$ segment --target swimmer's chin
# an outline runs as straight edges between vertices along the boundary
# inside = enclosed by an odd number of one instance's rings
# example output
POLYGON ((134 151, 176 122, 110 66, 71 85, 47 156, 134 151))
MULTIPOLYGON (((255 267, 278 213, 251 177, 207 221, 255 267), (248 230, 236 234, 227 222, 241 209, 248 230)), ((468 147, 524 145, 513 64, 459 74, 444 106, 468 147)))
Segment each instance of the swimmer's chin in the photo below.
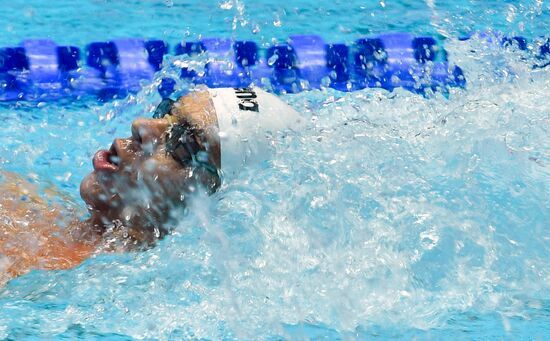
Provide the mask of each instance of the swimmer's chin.
POLYGON ((108 202, 106 193, 104 193, 105 186, 101 184, 98 178, 98 174, 95 170, 89 174, 81 181, 80 186, 80 195, 90 210, 95 211, 106 211, 112 208, 110 203, 108 202))

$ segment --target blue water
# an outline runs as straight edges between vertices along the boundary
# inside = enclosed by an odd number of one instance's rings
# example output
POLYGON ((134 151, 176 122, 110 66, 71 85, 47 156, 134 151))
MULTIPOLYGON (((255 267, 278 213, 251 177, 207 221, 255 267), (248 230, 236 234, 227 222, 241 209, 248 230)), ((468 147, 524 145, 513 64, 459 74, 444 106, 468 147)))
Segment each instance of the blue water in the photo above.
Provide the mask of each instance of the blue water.
MULTIPOLYGON (((452 89, 449 94, 423 97, 401 90, 368 89, 348 94, 327 90, 282 96, 310 120, 307 129, 278 140, 275 157, 265 166, 251 168, 210 198, 195 198, 192 207, 173 233, 148 252, 100 255, 69 271, 34 271, 0 288, 0 339, 51 338, 168 339, 467 339, 545 340, 550 337, 550 81, 549 67, 533 69, 530 54, 502 49, 478 38, 461 42, 455 38, 470 31, 491 29, 532 38, 550 34, 550 4, 543 1, 377 1, 295 1, 278 4, 268 1, 227 1, 223 2, 169 1, 38 1, 6 2, 0 15, 0 46, 16 45, 23 38, 44 37, 81 46, 88 42, 128 36, 156 37, 174 43, 203 36, 250 38, 259 42, 283 41, 293 33, 318 33, 329 41, 351 41, 363 35, 397 30, 434 35, 445 41, 450 61, 462 67, 468 80, 468 89, 452 89)), ((139 94, 112 102, 14 103, 0 105, 0 169, 16 171, 41 186, 55 185, 78 202, 78 182, 91 168, 91 157, 96 150, 108 146, 114 137, 130 135, 129 122, 137 116, 149 115, 160 98, 148 83, 139 94)), ((174 72, 168 61, 163 73, 174 72)))

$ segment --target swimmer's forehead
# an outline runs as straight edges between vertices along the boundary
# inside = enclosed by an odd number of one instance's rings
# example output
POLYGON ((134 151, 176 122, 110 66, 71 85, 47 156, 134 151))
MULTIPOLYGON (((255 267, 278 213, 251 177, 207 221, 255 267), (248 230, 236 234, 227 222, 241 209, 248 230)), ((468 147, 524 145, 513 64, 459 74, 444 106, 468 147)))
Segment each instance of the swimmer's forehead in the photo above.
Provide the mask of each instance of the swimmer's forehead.
POLYGON ((170 111, 170 115, 172 116, 173 123, 184 122, 184 121, 202 127, 208 126, 217 123, 214 106, 209 92, 205 90, 201 90, 192 92, 184 96, 179 97, 173 105, 170 111))

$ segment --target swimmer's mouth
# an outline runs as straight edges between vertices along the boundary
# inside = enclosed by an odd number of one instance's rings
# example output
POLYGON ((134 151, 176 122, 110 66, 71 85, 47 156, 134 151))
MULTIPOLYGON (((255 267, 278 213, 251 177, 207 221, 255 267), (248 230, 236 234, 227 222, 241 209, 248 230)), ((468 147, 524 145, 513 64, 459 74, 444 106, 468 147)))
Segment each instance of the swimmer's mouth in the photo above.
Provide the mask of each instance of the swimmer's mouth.
POLYGON ((119 157, 116 149, 114 143, 109 150, 100 150, 96 152, 93 158, 93 164, 94 170, 99 171, 103 171, 111 173, 118 171, 120 158, 119 157))

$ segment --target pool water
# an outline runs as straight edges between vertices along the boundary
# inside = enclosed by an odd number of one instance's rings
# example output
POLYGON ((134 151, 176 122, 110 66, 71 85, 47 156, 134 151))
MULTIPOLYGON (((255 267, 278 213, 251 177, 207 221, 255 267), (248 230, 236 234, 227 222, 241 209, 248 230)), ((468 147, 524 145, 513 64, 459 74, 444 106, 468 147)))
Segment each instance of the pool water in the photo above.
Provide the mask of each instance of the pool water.
MULTIPOLYGON (((527 52, 497 47, 480 38, 459 42, 458 37, 471 31, 491 29, 532 38, 550 33, 550 4, 543 1, 376 1, 295 1, 278 4, 267 1, 79 1, 47 1, 9 1, 0 15, 2 46, 14 45, 24 38, 50 37, 60 44, 77 44, 129 36, 165 39, 171 43, 208 36, 249 39, 268 44, 298 33, 317 33, 329 41, 351 42, 364 35, 392 31, 435 35, 446 44, 450 61, 462 67, 468 82, 467 88, 424 97, 402 90, 367 89, 350 93, 320 90, 281 96, 309 119, 306 130, 277 137, 273 160, 249 169, 210 198, 196 197, 174 233, 146 252, 100 255, 66 271, 35 271, 11 281, 0 289, 0 339, 50 338, 169 339, 473 339, 547 340, 550 336, 550 80, 549 68, 531 68, 537 61, 527 52)), ((0 169, 19 173, 43 187, 55 185, 78 202, 78 183, 91 169, 91 158, 97 149, 108 147, 114 137, 130 135, 129 123, 134 117, 149 116, 160 99, 152 84, 146 84, 140 93, 104 104, 93 101, 4 103, 0 107, 0 169)), ((173 72, 169 62, 157 77, 173 72)), ((190 85, 180 84, 183 93, 190 85)))

